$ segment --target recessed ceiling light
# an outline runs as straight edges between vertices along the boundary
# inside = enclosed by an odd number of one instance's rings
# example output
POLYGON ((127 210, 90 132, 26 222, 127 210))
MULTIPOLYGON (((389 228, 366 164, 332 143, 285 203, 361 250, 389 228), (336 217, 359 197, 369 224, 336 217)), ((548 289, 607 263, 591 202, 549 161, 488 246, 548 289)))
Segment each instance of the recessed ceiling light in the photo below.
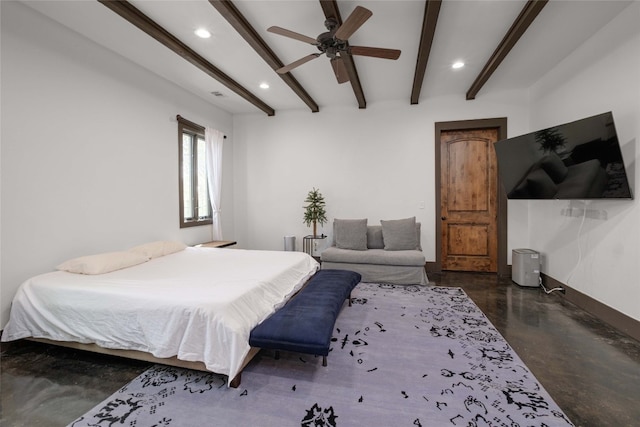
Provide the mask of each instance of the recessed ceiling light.
POLYGON ((457 61, 453 63, 452 66, 453 69, 459 69, 465 66, 464 62, 460 61, 457 61))
POLYGON ((264 82, 262 83, 260 83, 259 87, 262 89, 268 89, 270 87, 268 83, 264 82))
POLYGON ((209 38, 211 37, 211 33, 207 30, 203 28, 202 28, 195 30, 195 33, 198 37, 203 38, 209 38))

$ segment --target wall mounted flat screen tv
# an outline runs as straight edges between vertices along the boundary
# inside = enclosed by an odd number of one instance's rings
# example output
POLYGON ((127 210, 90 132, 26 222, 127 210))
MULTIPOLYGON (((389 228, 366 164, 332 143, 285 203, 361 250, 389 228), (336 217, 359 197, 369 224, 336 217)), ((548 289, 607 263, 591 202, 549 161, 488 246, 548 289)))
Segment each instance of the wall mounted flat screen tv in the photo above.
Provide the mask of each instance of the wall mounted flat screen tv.
POLYGON ((497 156, 499 176, 509 199, 633 199, 629 184, 616 131, 612 112, 602 114, 499 141, 494 144, 497 156))

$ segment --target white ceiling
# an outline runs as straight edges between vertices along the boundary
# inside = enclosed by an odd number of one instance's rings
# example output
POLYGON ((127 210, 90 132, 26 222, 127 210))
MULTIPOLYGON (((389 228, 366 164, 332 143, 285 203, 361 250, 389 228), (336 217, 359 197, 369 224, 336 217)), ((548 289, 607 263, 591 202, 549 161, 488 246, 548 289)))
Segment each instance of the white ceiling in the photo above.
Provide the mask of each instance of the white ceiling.
MULTIPOLYGON (((274 109, 310 109, 206 0, 132 0, 133 5, 274 109), (199 39, 193 32, 202 26, 213 34, 210 39, 199 39), (258 88, 263 81, 271 87, 266 90, 258 88)), ((93 0, 75 1, 23 1, 29 6, 94 41, 163 77, 230 113, 248 113, 260 110, 98 2, 93 0), (223 97, 215 97, 211 92, 221 92, 223 97)), ((443 0, 419 102, 435 96, 459 95, 462 99, 525 4, 526 0, 443 0), (460 70, 451 70, 451 63, 462 59, 467 65, 460 70)), ((477 99, 491 92, 529 87, 594 34, 634 0, 551 0, 477 95, 477 99)), ((403 52, 397 61, 358 56, 354 58, 367 104, 390 100, 404 100, 409 104, 426 1, 409 0, 337 0, 343 21, 358 4, 371 10, 374 14, 349 40, 350 44, 398 49, 403 52)), ((324 31, 324 15, 318 0, 233 0, 234 4, 285 65, 318 50, 299 41, 266 32, 267 27, 277 25, 314 38, 324 31)), ((321 109, 330 106, 359 106, 350 83, 337 84, 327 57, 321 57, 295 69, 292 73, 321 109)))

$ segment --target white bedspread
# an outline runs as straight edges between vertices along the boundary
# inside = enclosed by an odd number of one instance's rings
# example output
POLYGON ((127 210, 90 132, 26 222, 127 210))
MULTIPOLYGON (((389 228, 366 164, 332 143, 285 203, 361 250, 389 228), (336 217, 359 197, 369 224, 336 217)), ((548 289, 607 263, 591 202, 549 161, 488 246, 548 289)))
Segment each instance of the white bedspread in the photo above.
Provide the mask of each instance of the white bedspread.
POLYGON ((278 308, 318 270, 318 264, 312 257, 300 252, 258 251, 231 249, 189 248, 183 251, 151 260, 140 265, 109 273, 91 276, 58 271, 33 277, 21 285, 13 301, 10 320, 3 332, 2 341, 9 341, 28 337, 96 344, 106 348, 144 351, 160 358, 176 356, 182 360, 203 362, 210 371, 228 375, 231 380, 241 370, 243 361, 250 349, 248 342, 250 331, 278 308))

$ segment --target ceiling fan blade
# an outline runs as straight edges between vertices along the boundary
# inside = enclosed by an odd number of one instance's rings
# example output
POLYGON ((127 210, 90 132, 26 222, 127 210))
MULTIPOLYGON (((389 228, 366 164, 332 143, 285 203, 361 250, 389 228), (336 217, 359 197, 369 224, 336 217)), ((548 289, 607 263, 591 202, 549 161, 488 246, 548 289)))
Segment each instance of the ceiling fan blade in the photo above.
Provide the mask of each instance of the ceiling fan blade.
POLYGON ((401 50, 381 48, 360 46, 350 46, 349 51, 350 54, 355 55, 374 57, 394 60, 398 59, 401 53, 401 50))
POLYGON ((345 83, 349 81, 349 76, 345 65, 342 58, 338 56, 339 57, 332 58, 330 62, 337 80, 339 84, 345 83))
POLYGON ((366 22, 372 15, 371 11, 361 6, 357 6, 354 10, 338 29, 335 33, 335 37, 340 40, 346 40, 366 22))
POLYGON ((297 67, 306 63, 320 56, 322 54, 320 53, 314 53, 301 58, 287 65, 276 70, 277 74, 285 74, 290 71, 297 67))
POLYGON ((267 31, 276 34, 291 38, 300 41, 314 45, 318 44, 316 39, 297 33, 293 31, 276 26, 272 26, 267 29, 267 31))

